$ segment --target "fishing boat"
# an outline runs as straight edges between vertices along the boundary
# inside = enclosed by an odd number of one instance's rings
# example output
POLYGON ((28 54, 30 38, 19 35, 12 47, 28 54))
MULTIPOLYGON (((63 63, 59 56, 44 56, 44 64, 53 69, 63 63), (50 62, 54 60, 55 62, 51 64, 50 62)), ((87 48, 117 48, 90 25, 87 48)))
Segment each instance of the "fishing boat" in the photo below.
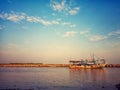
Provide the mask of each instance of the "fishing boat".
POLYGON ((70 62, 69 67, 71 69, 100 69, 104 68, 106 64, 106 60, 104 59, 99 59, 95 60, 94 58, 91 60, 86 60, 88 59, 84 60, 83 59, 79 60, 72 60, 68 61, 70 62))

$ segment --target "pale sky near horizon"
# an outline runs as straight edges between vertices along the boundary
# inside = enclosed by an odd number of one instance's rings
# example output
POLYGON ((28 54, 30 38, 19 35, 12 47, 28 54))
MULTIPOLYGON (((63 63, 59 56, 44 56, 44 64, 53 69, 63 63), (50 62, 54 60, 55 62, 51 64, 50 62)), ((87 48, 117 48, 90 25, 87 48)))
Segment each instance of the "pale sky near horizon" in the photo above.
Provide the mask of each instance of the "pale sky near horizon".
POLYGON ((17 63, 21 62, 34 63, 69 63, 69 59, 76 60, 90 58, 90 55, 94 53, 97 58, 105 58, 108 63, 120 63, 120 0, 0 0, 0 63, 13 63, 13 62, 17 63))

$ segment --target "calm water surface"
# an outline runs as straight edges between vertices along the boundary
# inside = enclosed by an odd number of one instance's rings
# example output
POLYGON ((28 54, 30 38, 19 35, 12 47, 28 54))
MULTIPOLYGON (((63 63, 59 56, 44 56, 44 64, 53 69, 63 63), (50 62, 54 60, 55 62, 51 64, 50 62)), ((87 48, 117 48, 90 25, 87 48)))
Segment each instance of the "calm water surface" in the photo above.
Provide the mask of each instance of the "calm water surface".
POLYGON ((30 89, 39 90, 116 90, 118 89, 114 86, 119 83, 120 83, 120 68, 114 68, 96 69, 92 69, 94 70, 89 69, 85 69, 77 70, 66 68, 60 68, 44 67, 38 68, 34 67, 17 67, 19 68, 10 67, 4 68, 6 67, 0 67, 0 89, 17 89, 26 90, 30 89))

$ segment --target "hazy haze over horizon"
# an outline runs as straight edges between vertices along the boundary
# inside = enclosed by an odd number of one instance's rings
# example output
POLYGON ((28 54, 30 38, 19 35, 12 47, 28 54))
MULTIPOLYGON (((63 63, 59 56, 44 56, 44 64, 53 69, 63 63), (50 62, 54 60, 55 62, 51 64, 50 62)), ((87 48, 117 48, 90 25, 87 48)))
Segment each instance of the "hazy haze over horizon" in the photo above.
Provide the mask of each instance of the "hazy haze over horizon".
POLYGON ((120 0, 33 0, 0 0, 0 63, 17 63, 21 62, 30 63, 68 63, 70 59, 73 60, 80 60, 81 58, 86 59, 92 58, 89 56, 94 53, 97 58, 105 58, 108 63, 120 63, 120 0))

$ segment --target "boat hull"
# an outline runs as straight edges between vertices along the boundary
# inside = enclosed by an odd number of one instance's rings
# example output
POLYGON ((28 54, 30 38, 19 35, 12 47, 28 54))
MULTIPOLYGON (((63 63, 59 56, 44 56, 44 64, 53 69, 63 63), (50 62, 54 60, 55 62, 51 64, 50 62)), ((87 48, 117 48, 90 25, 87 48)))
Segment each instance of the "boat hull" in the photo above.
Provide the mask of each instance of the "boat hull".
POLYGON ((74 65, 70 65, 69 68, 72 69, 101 69, 105 67, 105 64, 100 64, 102 65, 92 65, 88 66, 84 65, 78 66, 74 65))

